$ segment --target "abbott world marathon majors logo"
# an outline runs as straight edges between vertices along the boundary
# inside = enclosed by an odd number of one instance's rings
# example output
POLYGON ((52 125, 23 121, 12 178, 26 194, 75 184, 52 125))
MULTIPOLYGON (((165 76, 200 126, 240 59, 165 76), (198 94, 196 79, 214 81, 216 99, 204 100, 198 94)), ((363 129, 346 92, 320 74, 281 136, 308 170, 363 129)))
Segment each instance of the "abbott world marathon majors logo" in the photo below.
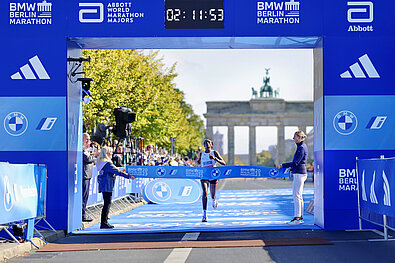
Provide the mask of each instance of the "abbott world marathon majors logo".
POLYGON ((19 136, 23 134, 24 134, 28 127, 28 121, 24 114, 23 114, 19 112, 12 112, 7 115, 4 120, 4 127, 7 133, 13 136, 19 136))
POLYGON ((293 0, 281 2, 271 1, 263 1, 257 2, 257 24, 300 24, 300 12, 299 14, 300 6, 300 2, 293 0))
POLYGON ((339 112, 335 115, 335 116, 333 120, 333 125, 335 129, 339 134, 344 135, 348 135, 354 132, 357 126, 358 122, 356 115, 350 111, 344 110, 339 112))
POLYGON ((79 23, 99 23, 122 24, 127 24, 134 23, 137 19, 141 19, 145 16, 144 12, 139 12, 138 10, 134 10, 134 7, 131 2, 112 2, 108 3, 94 2, 79 2, 79 23))
POLYGON ((44 1, 30 2, 25 1, 21 2, 11 2, 9 5, 9 23, 13 25, 47 25, 52 24, 52 3, 42 0, 44 1))

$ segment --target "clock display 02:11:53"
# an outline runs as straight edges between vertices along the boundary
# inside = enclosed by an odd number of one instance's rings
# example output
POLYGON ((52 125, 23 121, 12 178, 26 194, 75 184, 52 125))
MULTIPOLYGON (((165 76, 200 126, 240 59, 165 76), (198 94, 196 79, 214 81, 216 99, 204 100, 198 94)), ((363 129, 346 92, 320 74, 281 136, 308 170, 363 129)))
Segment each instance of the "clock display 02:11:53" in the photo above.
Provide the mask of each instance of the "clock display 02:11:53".
POLYGON ((224 18, 224 12, 223 8, 212 8, 207 10, 203 9, 182 10, 178 8, 168 8, 166 11, 166 21, 173 22, 178 22, 182 20, 188 20, 199 21, 208 20, 212 22, 223 22, 224 18))

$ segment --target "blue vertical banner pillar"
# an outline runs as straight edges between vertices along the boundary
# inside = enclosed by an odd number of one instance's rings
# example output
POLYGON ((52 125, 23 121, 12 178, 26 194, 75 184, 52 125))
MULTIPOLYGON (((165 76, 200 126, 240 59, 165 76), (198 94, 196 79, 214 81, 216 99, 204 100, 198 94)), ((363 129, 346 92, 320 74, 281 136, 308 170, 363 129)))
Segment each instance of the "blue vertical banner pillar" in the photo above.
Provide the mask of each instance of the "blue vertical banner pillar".
POLYGON ((0 73, 1 90, 0 95, 0 161, 14 163, 33 163, 46 164, 48 172, 46 210, 47 219, 54 228, 61 229, 67 229, 68 213, 68 180, 67 117, 66 58, 66 40, 65 36, 66 28, 66 1, 7 0, 0 3, 0 30, 3 40, 0 45, 2 52, 2 69, 0 73))
POLYGON ((357 176, 355 168, 355 158, 377 158, 381 155, 390 156, 395 156, 395 139, 393 135, 395 108, 395 90, 393 86, 393 74, 395 55, 394 21, 392 13, 395 7, 392 1, 354 1, 325 1, 323 58, 324 64, 323 106, 324 112, 324 146, 323 160, 325 164, 323 186, 325 199, 323 204, 324 216, 321 226, 328 230, 354 229, 358 227, 357 196, 357 176))

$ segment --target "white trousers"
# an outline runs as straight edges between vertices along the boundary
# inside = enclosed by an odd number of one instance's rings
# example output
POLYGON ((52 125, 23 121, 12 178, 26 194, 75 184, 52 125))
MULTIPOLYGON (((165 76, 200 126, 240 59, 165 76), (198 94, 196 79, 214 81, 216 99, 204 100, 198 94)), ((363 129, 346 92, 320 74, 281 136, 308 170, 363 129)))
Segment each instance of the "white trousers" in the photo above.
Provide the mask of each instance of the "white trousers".
POLYGON ((303 191, 304 182, 305 182, 307 178, 307 174, 293 174, 294 179, 293 180, 293 190, 294 210, 294 217, 300 217, 303 215, 304 205, 302 193, 303 191))

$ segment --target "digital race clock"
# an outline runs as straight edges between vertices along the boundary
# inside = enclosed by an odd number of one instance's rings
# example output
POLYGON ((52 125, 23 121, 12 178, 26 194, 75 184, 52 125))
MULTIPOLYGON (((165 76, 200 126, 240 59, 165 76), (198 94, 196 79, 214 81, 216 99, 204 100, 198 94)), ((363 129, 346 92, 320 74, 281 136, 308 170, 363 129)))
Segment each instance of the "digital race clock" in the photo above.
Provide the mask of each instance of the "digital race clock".
POLYGON ((165 0, 165 29, 217 29, 224 28, 224 0, 165 0))

